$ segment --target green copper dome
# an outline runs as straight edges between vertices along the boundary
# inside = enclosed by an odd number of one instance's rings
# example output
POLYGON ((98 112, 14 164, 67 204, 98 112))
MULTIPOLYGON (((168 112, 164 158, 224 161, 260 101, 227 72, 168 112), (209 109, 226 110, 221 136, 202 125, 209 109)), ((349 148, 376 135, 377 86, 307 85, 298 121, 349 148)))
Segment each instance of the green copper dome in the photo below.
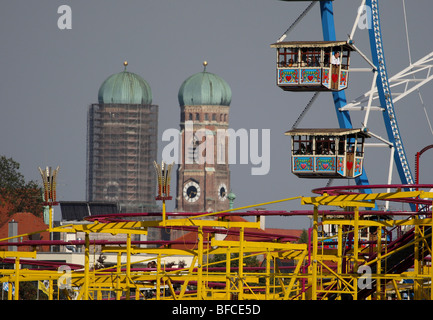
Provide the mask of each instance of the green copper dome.
POLYGON ((180 106, 189 105, 213 105, 230 106, 232 94, 231 89, 227 82, 215 74, 204 71, 202 72, 196 73, 185 80, 181 86, 178 93, 178 98, 180 106))
POLYGON ((138 75, 134 73, 126 71, 127 62, 124 62, 125 70, 119 73, 114 74, 108 77, 102 84, 98 93, 98 100, 100 104, 152 104, 152 95, 150 86, 145 80, 138 75))

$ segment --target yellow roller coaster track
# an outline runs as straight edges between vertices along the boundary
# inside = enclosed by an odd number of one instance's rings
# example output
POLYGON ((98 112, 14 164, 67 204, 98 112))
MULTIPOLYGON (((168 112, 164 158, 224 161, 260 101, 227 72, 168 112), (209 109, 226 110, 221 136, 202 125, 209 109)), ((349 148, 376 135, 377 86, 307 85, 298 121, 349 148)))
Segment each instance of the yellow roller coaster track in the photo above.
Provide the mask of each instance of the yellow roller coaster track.
MULTIPOLYGON (((402 299, 411 294, 414 299, 432 299, 431 234, 432 222, 430 205, 433 193, 420 190, 427 185, 417 185, 417 191, 405 191, 403 186, 395 187, 393 191, 366 194, 339 190, 322 190, 320 195, 312 197, 296 197, 247 206, 225 211, 172 218, 166 213, 160 215, 160 220, 142 221, 120 215, 104 215, 87 218, 88 222, 48 228, 39 232, 84 233, 86 237, 82 242, 83 265, 50 262, 39 259, 40 252, 0 251, 0 279, 6 299, 20 300, 20 285, 26 282, 37 284, 50 300, 57 299, 99 300, 106 299, 154 299, 158 300, 185 299, 203 300, 210 299, 301 300, 332 299, 402 299), (260 229, 260 221, 233 221, 230 217, 244 214, 240 210, 299 199, 303 205, 312 206, 312 210, 285 212, 278 212, 279 216, 309 215, 312 220, 308 243, 266 236, 265 231, 260 239, 248 240, 246 235, 260 229), (145 235, 151 227, 188 230, 197 235, 194 246, 190 247, 168 242, 157 248, 134 243, 131 239, 132 235, 145 235), (126 234, 124 243, 106 241, 98 243, 100 250, 98 254, 116 256, 116 262, 109 267, 98 264, 94 256, 94 234, 126 234), (423 204, 423 212, 400 212, 372 210, 381 201, 417 202, 423 204), (170 257, 188 257, 189 265, 174 268, 166 263, 170 257), (246 261, 254 256, 263 262, 258 266, 245 266, 246 261), (231 241, 217 235, 230 233, 236 235, 231 241), (223 257, 217 261, 210 257, 223 257), (282 266, 285 261, 289 266, 282 266)), ((0 248, 43 243, 38 241, 11 242, 12 238, 0 239, 0 248)), ((50 244, 78 244, 79 242, 54 242, 50 244)), ((265 215, 271 211, 257 211, 257 216, 265 215)), ((29 236, 25 234, 14 238, 29 236)))

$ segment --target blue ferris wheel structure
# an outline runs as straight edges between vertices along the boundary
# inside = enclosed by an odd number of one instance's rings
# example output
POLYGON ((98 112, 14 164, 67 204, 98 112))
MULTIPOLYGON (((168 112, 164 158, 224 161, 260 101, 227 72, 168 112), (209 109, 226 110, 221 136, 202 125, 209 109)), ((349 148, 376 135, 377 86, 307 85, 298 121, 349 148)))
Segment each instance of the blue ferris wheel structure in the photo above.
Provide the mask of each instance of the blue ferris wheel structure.
MULTIPOLYGON (((414 182, 401 137, 389 84, 384 52, 382 41, 382 35, 380 25, 379 4, 379 0, 367 0, 365 5, 371 9, 371 14, 367 15, 369 19, 369 33, 372 61, 378 74, 376 78, 377 91, 381 105, 387 110, 382 113, 389 141, 393 144, 396 151, 394 154, 394 160, 402 184, 413 184, 414 182)), ((336 37, 334 21, 333 5, 332 1, 320 1, 320 7, 322 22, 323 37, 325 41, 336 41, 336 37)), ((338 121, 341 128, 352 128, 349 111, 339 111, 346 103, 346 96, 344 91, 332 92, 337 115, 338 121)), ((363 170, 362 176, 355 178, 358 185, 367 185, 369 184, 366 172, 363 170)))

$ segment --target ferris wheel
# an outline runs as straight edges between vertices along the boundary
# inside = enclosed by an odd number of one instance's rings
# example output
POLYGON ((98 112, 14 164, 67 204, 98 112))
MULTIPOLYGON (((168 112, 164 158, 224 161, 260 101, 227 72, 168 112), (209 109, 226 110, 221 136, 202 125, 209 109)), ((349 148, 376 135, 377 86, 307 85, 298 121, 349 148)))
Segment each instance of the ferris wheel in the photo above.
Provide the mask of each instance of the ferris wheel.
MULTIPOLYGON (((394 76, 388 77, 382 38, 379 9, 379 0, 361 0, 359 8, 351 32, 345 41, 337 40, 335 30, 333 5, 336 1, 312 1, 303 12, 272 47, 277 49, 277 85, 285 91, 305 91, 313 92, 313 96, 290 130, 286 134, 292 137, 292 172, 300 177, 307 178, 339 178, 354 178, 357 185, 368 186, 369 180, 363 165, 364 147, 370 145, 363 141, 365 137, 376 138, 377 144, 388 147, 390 151, 388 174, 388 184, 391 184, 394 164, 401 184, 415 184, 399 128, 394 103, 412 92, 419 92, 419 88, 433 79, 430 71, 433 67, 433 52, 415 62, 410 61, 410 65, 394 76), (319 93, 327 91, 332 94, 338 122, 340 128, 333 130, 313 130, 297 129, 298 125, 315 101, 319 93), (345 90, 349 85, 349 72, 360 71, 350 67, 350 54, 356 51, 368 64, 373 76, 370 90, 348 103, 345 90), (323 41, 285 41, 287 35, 307 14, 318 2, 320 7, 323 41), (360 48, 355 46, 354 37, 360 19, 364 19, 368 27, 371 61, 360 48), (381 110, 387 137, 382 137, 368 127, 371 111, 381 110), (359 128, 354 130, 351 118, 351 111, 361 111, 365 113, 359 128), (398 86, 404 87, 398 94, 390 90, 398 86), (338 63, 331 62, 336 58, 338 56, 338 63), (351 168, 357 166, 357 173, 351 168)), ((410 60, 410 52, 405 5, 403 0, 407 42, 410 60)), ((430 122, 426 113, 427 120, 433 133, 430 122)), ((367 188, 365 192, 370 192, 367 188)))

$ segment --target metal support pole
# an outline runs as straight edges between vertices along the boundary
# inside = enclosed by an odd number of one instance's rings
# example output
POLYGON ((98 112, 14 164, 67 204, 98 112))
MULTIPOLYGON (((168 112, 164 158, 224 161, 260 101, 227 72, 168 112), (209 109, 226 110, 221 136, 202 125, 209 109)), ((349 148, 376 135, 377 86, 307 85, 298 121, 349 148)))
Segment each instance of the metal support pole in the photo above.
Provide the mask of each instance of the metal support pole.
MULTIPOLYGON (((418 152, 416 153, 415 164, 415 184, 419 185, 419 166, 420 154, 421 156, 420 152, 418 152)), ((416 206, 416 210, 418 213, 419 209, 419 205, 417 202, 416 206)), ((418 188, 415 189, 418 191, 418 188)))
MULTIPOLYGON (((416 218, 415 219, 415 228, 414 249, 414 268, 415 274, 420 274, 420 255, 419 248, 420 242, 419 244, 420 236, 420 227, 418 223, 416 222, 420 221, 416 218)), ((414 281, 414 299, 416 300, 420 300, 421 298, 420 286, 417 278, 414 281)))
POLYGON ((126 261, 126 277, 125 281, 126 287, 126 299, 129 300, 130 298, 130 291, 131 285, 130 287, 131 263, 131 235, 129 232, 127 235, 127 240, 126 261))
MULTIPOLYGON (((390 148, 390 157, 389 162, 388 179, 387 184, 391 184, 392 183, 393 167, 394 167, 393 162, 395 150, 395 147, 393 146, 391 147, 390 148)), ((388 211, 389 207, 389 201, 386 201, 385 203, 385 207, 388 211)), ((388 187, 387 192, 390 192, 390 190, 388 187)))
MULTIPOLYGON (((433 268, 432 259, 430 262, 430 296, 430 300, 433 301, 433 268)), ((431 219, 430 227, 432 231, 433 229, 433 219, 431 219)), ((432 237, 430 237, 430 246, 432 246, 433 242, 432 237)), ((433 206, 433 203, 432 204, 433 206)), ((430 257, 431 259, 431 256, 430 257)))
POLYGON ((52 237, 52 234, 51 234, 53 226, 53 212, 52 205, 49 205, 49 225, 50 237, 52 237))
POLYGON ((120 282, 121 282, 120 275, 121 277, 121 257, 122 253, 119 251, 117 254, 117 270, 116 268, 117 274, 117 279, 116 283, 117 289, 116 296, 116 300, 120 300, 122 293, 120 282))
POLYGON ((49 300, 53 300, 54 290, 54 282, 51 278, 49 281, 49 300))
POLYGON ((311 2, 307 7, 295 21, 292 25, 288 26, 290 27, 282 34, 282 36, 276 41, 279 42, 283 41, 286 37, 293 29, 306 15, 313 7, 315 5, 317 1, 311 1, 311 2))
POLYGON ((231 297, 231 282, 230 278, 231 264, 231 247, 227 247, 226 256, 226 298, 228 301, 231 297))
POLYGON ((369 97, 368 101, 367 108, 364 119, 363 126, 364 128, 368 127, 369 113, 370 115, 371 106, 374 93, 374 89, 376 85, 377 77, 378 73, 376 71, 374 74, 372 83, 369 97))
POLYGON ((12 300, 13 296, 12 294, 13 290, 13 283, 9 281, 8 284, 8 300, 12 300))
POLYGON ((226 251, 225 269, 226 273, 226 286, 225 299, 228 300, 230 299, 231 292, 230 271, 230 255, 231 249, 229 246, 226 251))
POLYGON ((90 265, 89 267, 90 262, 89 245, 90 247, 89 233, 85 232, 85 256, 84 283, 84 300, 88 300, 89 296, 89 277, 90 269, 89 271, 90 265))
POLYGON ((317 271, 318 264, 317 260, 318 238, 318 206, 314 204, 313 225, 313 232, 312 237, 313 235, 312 248, 312 295, 311 299, 313 300, 317 300, 317 280, 318 282, 317 273, 318 269, 317 271))
POLYGON ((163 222, 163 226, 167 225, 166 224, 166 207, 165 200, 162 201, 162 206, 163 222))
POLYGON ((203 299, 203 248, 203 230, 201 226, 198 229, 198 265, 197 286, 197 296, 199 300, 203 299))
POLYGON ((239 300, 243 300, 243 282, 244 274, 243 270, 244 258, 244 227, 242 227, 241 226, 239 235, 240 239, 239 240, 240 244, 239 259, 239 270, 238 268, 239 276, 238 284, 239 294, 239 300))
POLYGON ((353 255, 354 259, 354 271, 356 272, 358 268, 359 247, 359 209, 360 208, 356 207, 354 209, 354 251, 353 255))
POLYGON ((363 12, 363 10, 361 10, 365 5, 365 0, 362 0, 360 7, 358 7, 357 17, 356 18, 354 24, 352 28, 352 30, 349 36, 349 40, 353 40, 354 35, 356 30, 358 27, 358 23, 360 19, 361 15, 363 12))
MULTIPOLYGON (((337 233, 338 240, 338 244, 337 251, 338 261, 337 272, 338 274, 342 274, 343 266, 343 225, 338 225, 338 235, 337 233)), ((342 281, 339 281, 339 287, 341 282, 342 281)), ((341 289, 340 287, 337 289, 341 289)))
POLYGON ((14 300, 19 300, 19 278, 20 264, 19 257, 16 257, 15 262, 15 285, 14 300))
POLYGON ((266 255, 266 300, 270 299, 269 298, 270 290, 270 274, 271 276, 270 268, 271 260, 270 262, 271 256, 271 255, 268 248, 266 255))
POLYGON ((382 226, 378 226, 377 229, 377 265, 376 269, 377 269, 376 273, 378 274, 378 277, 376 281, 376 291, 377 299, 380 300, 382 299, 381 294, 381 281, 380 276, 381 272, 381 268, 382 244, 382 226))
MULTIPOLYGON (((52 233, 53 225, 53 212, 52 205, 49 205, 49 237, 52 242, 53 238, 53 231, 52 233)), ((54 247, 52 246, 50 246, 50 251, 53 252, 54 247)))
POLYGON ((161 298, 161 256, 162 255, 158 254, 157 259, 157 271, 156 296, 156 300, 160 300, 161 298))

